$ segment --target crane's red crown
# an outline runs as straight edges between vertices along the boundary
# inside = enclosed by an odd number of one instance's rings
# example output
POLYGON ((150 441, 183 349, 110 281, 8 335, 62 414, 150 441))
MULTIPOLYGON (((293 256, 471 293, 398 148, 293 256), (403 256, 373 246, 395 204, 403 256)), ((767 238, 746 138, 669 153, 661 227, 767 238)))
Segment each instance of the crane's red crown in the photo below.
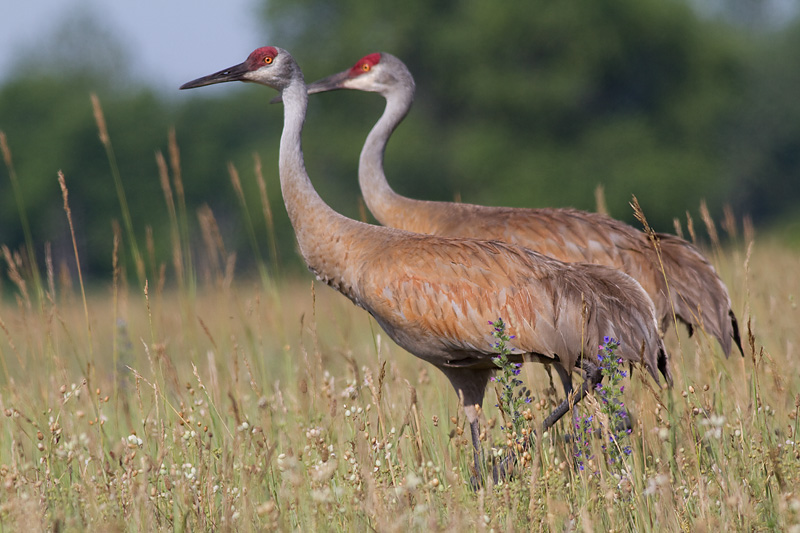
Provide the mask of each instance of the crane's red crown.
POLYGON ((278 54, 278 50, 274 47, 270 46, 261 47, 251 52, 247 59, 246 63, 251 70, 255 70, 267 64, 271 64, 274 59, 278 54))
POLYGON ((380 62, 381 58, 381 53, 372 53, 361 58, 350 70, 350 76, 355 77, 370 71, 372 67, 376 65, 380 62))

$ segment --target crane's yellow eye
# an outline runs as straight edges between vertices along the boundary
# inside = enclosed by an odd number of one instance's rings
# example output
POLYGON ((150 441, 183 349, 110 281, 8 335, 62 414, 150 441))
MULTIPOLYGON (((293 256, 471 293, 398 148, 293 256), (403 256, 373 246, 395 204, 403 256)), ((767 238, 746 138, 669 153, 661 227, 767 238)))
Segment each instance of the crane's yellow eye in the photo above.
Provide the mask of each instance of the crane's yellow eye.
POLYGON ((273 62, 273 58, 269 56, 265 57, 264 60, 263 60, 265 64, 270 64, 273 62))
POLYGON ((370 64, 366 63, 361 66, 363 67, 361 67, 364 72, 367 72, 371 70, 371 68, 370 64))

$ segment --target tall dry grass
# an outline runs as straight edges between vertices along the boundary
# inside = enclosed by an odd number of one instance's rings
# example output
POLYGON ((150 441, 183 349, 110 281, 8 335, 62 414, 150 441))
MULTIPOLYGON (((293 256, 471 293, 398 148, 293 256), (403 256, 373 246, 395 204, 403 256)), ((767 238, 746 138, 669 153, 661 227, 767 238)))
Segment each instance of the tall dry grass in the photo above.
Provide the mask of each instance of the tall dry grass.
MULTIPOLYGON (((368 316, 328 288, 311 289, 308 280, 280 283, 281 308, 259 280, 201 284, 189 309, 176 290, 122 290, 113 284, 87 296, 88 328, 77 289, 60 285, 49 266, 46 302, 41 312, 21 295, 0 305, 0 357, 3 373, 0 389, 0 524, 3 528, 126 530, 160 529, 445 530, 740 530, 789 529, 798 525, 800 468, 796 439, 800 401, 796 295, 800 294, 797 256, 776 246, 755 244, 749 252, 737 248, 723 253, 721 266, 749 332, 746 357, 723 358, 710 338, 667 335, 676 381, 674 390, 657 390, 646 375, 635 370, 624 395, 635 419, 628 477, 621 478, 596 458, 595 474, 575 469, 565 423, 543 436, 533 464, 509 481, 474 492, 470 487, 468 429, 447 381, 432 368, 388 342, 368 316)), ((529 365, 522 374, 534 393, 534 424, 557 399, 542 368, 529 365)), ((505 441, 492 396, 486 401, 486 450, 505 441)))
MULTIPOLYGON (((798 254, 757 238, 748 223, 742 237, 730 216, 722 226, 731 242, 723 247, 705 211, 702 217, 708 234, 715 235, 710 254, 729 287, 746 341, 746 356, 724 359, 714 341, 700 332, 690 339, 683 330, 666 335, 675 377, 674 389, 660 389, 638 369, 626 382, 625 400, 635 421, 623 470, 606 465, 598 439, 588 469, 578 470, 565 422, 537 439, 529 461, 510 479, 475 490, 471 486, 469 430, 448 382, 432 367, 391 344, 368 315, 331 290, 313 285, 309 279, 276 278, 262 257, 257 280, 236 278, 235 255, 227 250, 209 208, 198 211, 203 249, 191 249, 175 141, 168 162, 158 154, 165 203, 171 216, 172 265, 135 260, 137 282, 130 284, 119 256, 128 229, 114 227, 113 280, 88 292, 60 273, 76 265, 54 265, 46 246, 43 280, 23 254, 3 249, 9 281, 0 309, 0 530, 220 530, 647 531, 800 530, 800 451, 796 444, 800 412, 799 314, 800 278, 798 254)), ((528 364, 521 375, 533 392, 532 425, 536 428, 560 395, 542 368, 528 364)), ((484 408, 484 448, 487 460, 509 441, 490 390, 484 408)), ((696 240, 694 222, 688 218, 686 232, 696 240)), ((68 175, 62 184, 68 214, 68 175)), ((272 216, 268 203, 262 207, 268 226, 272 216)), ((598 409, 588 398, 584 410, 598 409)))

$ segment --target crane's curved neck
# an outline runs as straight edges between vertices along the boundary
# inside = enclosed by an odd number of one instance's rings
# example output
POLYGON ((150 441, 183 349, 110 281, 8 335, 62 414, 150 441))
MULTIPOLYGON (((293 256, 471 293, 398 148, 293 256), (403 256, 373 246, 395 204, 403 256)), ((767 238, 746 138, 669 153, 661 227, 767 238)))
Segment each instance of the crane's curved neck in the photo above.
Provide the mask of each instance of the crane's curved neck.
POLYGON ((359 168, 359 182, 366 204, 371 212, 381 223, 392 227, 405 228, 403 219, 416 201, 397 194, 390 186, 385 175, 383 167, 385 150, 390 136, 407 114, 413 101, 413 88, 392 91, 386 95, 386 106, 383 114, 369 133, 361 153, 359 168))
POLYGON ((290 83, 282 92, 284 107, 284 127, 280 142, 279 169, 281 189, 285 205, 297 238, 301 253, 310 269, 321 279, 351 297, 353 273, 349 271, 347 259, 366 231, 358 226, 366 226, 337 213, 325 203, 314 188, 305 168, 301 142, 301 138, 307 107, 307 91, 302 75, 298 70, 290 83))
POLYGON ((318 194, 311 183, 305 167, 302 149, 302 134, 307 108, 307 95, 304 89, 304 81, 302 74, 298 72, 287 87, 283 90, 282 95, 284 106, 284 126, 280 141, 279 162, 279 169, 281 189, 285 204, 293 226, 303 225, 302 212, 308 210, 306 206, 313 205, 315 209, 325 211, 329 209, 318 194))

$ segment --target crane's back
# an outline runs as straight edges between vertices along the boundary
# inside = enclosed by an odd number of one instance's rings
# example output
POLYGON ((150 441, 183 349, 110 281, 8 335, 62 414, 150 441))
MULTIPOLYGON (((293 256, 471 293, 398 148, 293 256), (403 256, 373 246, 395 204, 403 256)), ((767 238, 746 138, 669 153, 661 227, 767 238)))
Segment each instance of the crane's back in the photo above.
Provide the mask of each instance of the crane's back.
POLYGON ((652 303, 639 284, 627 275, 603 266, 579 264, 565 264, 531 251, 505 243, 443 238, 401 232, 383 233, 393 238, 380 240, 380 245, 363 252, 353 270, 355 293, 352 300, 368 310, 395 341, 410 352, 438 366, 492 367, 491 358, 495 351, 490 322, 502 317, 514 338, 510 344, 517 355, 534 354, 544 360, 559 361, 570 373, 581 356, 593 356, 605 335, 622 340, 622 356, 629 361, 643 361, 654 376, 663 347, 659 337, 652 303))

